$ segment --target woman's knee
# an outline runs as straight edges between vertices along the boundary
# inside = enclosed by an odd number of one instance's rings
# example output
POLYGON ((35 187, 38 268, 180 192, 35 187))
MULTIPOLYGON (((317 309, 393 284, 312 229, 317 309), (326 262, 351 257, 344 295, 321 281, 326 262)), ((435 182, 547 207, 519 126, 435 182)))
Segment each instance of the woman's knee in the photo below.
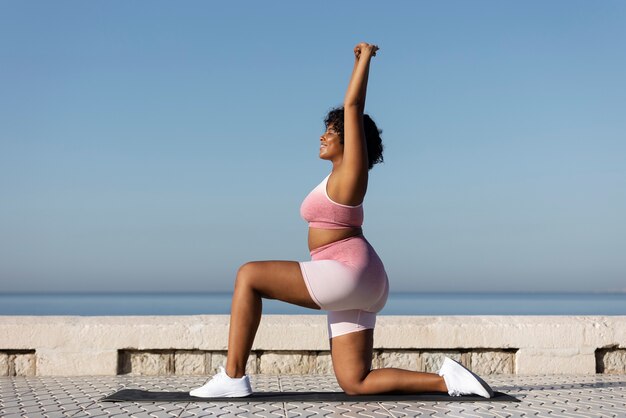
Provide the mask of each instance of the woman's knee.
POLYGON ((235 283, 235 288, 243 286, 248 287, 254 289, 255 266, 255 262, 247 262, 240 266, 237 273, 235 283))
POLYGON ((354 332, 338 336, 331 339, 331 352, 334 372, 338 383, 343 390, 348 394, 364 394, 366 389, 365 381, 371 370, 373 351, 373 329, 367 329, 362 331, 354 332))
POLYGON ((364 394, 363 389, 363 383, 364 379, 352 376, 350 377, 344 376, 346 377, 341 377, 337 376, 337 381, 342 390, 348 395, 357 395, 364 394))

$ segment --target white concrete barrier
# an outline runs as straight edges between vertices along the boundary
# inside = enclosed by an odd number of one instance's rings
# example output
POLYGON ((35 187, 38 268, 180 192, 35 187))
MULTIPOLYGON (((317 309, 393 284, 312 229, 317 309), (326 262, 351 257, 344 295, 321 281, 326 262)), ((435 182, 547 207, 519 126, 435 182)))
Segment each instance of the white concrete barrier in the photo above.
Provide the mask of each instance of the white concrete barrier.
MULTIPOLYGON (((458 359, 480 373, 555 374, 588 374, 600 372, 625 372, 626 350, 626 316, 379 316, 375 333, 373 367, 402 367, 418 370, 435 371, 444 354, 458 359)), ((135 374, 210 374, 224 361, 227 348, 229 315, 207 315, 203 316, 117 316, 95 317, 67 316, 0 316, 0 375, 111 375, 128 373, 135 374)), ((247 369, 249 373, 332 373, 325 315, 264 315, 261 322, 247 369)))

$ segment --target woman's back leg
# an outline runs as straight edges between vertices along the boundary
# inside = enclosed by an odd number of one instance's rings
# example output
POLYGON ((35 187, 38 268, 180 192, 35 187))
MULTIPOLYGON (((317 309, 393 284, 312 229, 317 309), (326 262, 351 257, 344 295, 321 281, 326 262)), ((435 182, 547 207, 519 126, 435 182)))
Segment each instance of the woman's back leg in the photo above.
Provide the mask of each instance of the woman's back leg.
POLYGON ((373 329, 367 329, 362 331, 354 332, 338 336, 331 339, 331 354, 333 366, 338 383, 347 394, 375 394, 389 392, 413 393, 424 392, 446 392, 447 388, 443 378, 436 374, 412 371, 394 368, 386 368, 371 370, 373 350, 373 329))

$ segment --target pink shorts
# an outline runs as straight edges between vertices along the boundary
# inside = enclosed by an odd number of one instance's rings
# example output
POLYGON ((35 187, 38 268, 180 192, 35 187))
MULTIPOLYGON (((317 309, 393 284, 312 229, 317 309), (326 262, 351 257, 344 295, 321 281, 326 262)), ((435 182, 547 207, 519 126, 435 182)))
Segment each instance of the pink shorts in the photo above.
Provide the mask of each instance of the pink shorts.
POLYGON ((387 300, 389 287, 388 280, 383 264, 373 248, 363 236, 359 235, 325 245, 311 252, 312 261, 300 262, 301 271, 312 299, 323 309, 328 311, 328 330, 330 338, 349 333, 374 328, 376 320, 376 313, 382 310, 387 300))

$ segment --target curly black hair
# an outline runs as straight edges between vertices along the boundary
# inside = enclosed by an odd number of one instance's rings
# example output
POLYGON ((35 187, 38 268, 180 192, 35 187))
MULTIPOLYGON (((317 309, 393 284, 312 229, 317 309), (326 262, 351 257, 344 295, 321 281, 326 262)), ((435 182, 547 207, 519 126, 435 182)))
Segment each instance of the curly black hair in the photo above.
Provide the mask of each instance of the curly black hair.
MULTIPOLYGON (((368 162, 368 169, 371 170, 375 164, 383 162, 383 146, 380 134, 382 134, 382 130, 378 128, 372 118, 368 115, 364 113, 363 117, 365 136, 367 146, 368 162)), ((344 106, 340 106, 331 109, 326 116, 324 120, 324 123, 327 128, 332 125, 340 136, 342 145, 344 141, 344 106)))

